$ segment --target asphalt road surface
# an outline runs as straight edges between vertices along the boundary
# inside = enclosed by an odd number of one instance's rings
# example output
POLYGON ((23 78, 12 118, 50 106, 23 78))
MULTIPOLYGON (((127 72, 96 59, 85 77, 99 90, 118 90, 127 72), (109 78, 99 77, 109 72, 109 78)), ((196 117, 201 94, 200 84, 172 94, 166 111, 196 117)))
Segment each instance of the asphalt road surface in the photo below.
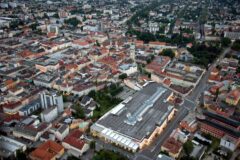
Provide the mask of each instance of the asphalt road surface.
POLYGON ((200 81, 196 87, 194 89, 191 94, 187 96, 186 99, 188 100, 196 103, 196 102, 200 96, 201 93, 203 93, 207 86, 208 78, 213 68, 215 68, 217 65, 225 56, 230 50, 230 48, 226 48, 228 49, 225 49, 223 53, 219 56, 219 58, 215 60, 215 61, 209 68, 202 77, 200 81))
POLYGON ((179 109, 176 115, 173 120, 169 123, 165 129, 157 139, 155 143, 151 146, 144 150, 143 150, 136 154, 134 159, 137 160, 152 160, 156 159, 160 151, 161 145, 163 144, 164 140, 166 140, 174 129, 177 128, 180 122, 188 113, 188 109, 184 107, 180 108, 182 109, 179 109))
POLYGON ((157 157, 160 151, 161 145, 163 144, 164 140, 168 138, 172 131, 176 128, 177 128, 180 122, 188 113, 188 111, 196 109, 194 108, 196 107, 192 107, 197 105, 198 98, 200 97, 201 93, 203 93, 207 86, 208 78, 213 68, 215 68, 217 65, 225 56, 230 50, 230 48, 228 48, 223 51, 223 52, 219 57, 219 58, 214 61, 214 62, 205 73, 198 84, 190 94, 186 97, 185 98, 185 103, 179 108, 175 118, 171 121, 163 132, 157 139, 155 143, 156 144, 152 144, 153 146, 139 152, 140 153, 135 154, 135 156, 134 160, 155 160, 157 157))

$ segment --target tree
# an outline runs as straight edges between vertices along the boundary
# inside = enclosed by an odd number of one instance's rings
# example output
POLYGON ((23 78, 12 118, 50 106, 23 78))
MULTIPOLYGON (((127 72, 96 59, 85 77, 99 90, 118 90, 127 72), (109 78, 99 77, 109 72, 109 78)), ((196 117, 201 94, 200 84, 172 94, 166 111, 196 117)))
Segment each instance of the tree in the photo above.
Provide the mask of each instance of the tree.
POLYGON ((14 29, 18 28, 19 25, 23 25, 23 22, 19 20, 15 20, 11 22, 10 25, 10 29, 14 29))
POLYGON ((96 44, 99 48, 101 46, 99 42, 98 41, 97 39, 96 44))
POLYGON ((77 18, 73 17, 75 18, 69 18, 71 19, 64 20, 64 23, 71 25, 74 27, 77 27, 80 22, 77 18))
POLYGON ((83 109, 80 105, 76 105, 72 107, 74 108, 76 112, 74 114, 75 117, 78 118, 82 119, 86 117, 85 116, 83 109))
POLYGON ((65 94, 62 95, 63 99, 63 102, 67 102, 68 100, 68 96, 65 94))
POLYGON ((203 44, 198 43, 194 44, 192 48, 188 49, 194 57, 193 62, 195 64, 202 65, 206 68, 208 68, 208 65, 214 62, 214 60, 218 57, 222 50, 221 48, 216 46, 210 45, 208 46, 204 44, 203 44))
POLYGON ((34 23, 29 26, 34 32, 37 28, 38 24, 36 23, 34 23))
POLYGON ((106 150, 102 150, 98 152, 94 155, 93 160, 128 160, 127 158, 122 155, 121 154, 106 150))
POLYGON ((147 64, 150 64, 151 63, 151 59, 147 59, 147 64))
POLYGON ((95 141, 91 141, 90 143, 90 147, 91 149, 95 149, 96 146, 96 142, 95 141))
POLYGON ((169 153, 166 151, 160 151, 160 154, 163 154, 169 156, 169 153))
POLYGON ((83 18, 83 21, 86 21, 87 19, 85 15, 83 18))
POLYGON ((22 150, 17 150, 16 155, 16 159, 19 160, 27 160, 27 158, 26 154, 21 151, 22 150))
POLYGON ((59 18, 59 15, 57 13, 52 16, 55 18, 59 18))
POLYGON ((44 13, 43 18, 48 19, 49 19, 49 15, 48 17, 47 13, 44 13))
POLYGON ((239 66, 236 71, 237 74, 240 73, 240 66, 239 66))
POLYGON ((127 78, 127 74, 126 73, 122 73, 124 74, 119 75, 119 79, 123 80, 127 78))
POLYGON ((170 57, 172 60, 175 56, 175 52, 174 54, 173 50, 169 49, 164 49, 161 53, 161 55, 170 57))
POLYGON ((187 142, 183 144, 183 148, 186 154, 189 155, 190 155, 193 150, 193 146, 192 142, 188 140, 187 142))
POLYGON ((197 160, 197 159, 191 156, 183 156, 183 158, 182 156, 180 160, 197 160))
POLYGON ((225 37, 221 39, 221 43, 223 47, 227 47, 231 44, 231 40, 228 38, 225 37))
POLYGON ((240 40, 237 40, 233 43, 232 48, 233 50, 240 51, 240 40))
POLYGON ((151 78, 151 73, 149 73, 147 74, 148 78, 151 78))
POLYGON ((220 93, 219 88, 217 88, 215 96, 214 101, 217 101, 218 97, 220 93))
POLYGON ((88 94, 89 97, 95 98, 96 96, 96 91, 95 90, 91 90, 88 94))
POLYGON ((68 156, 67 160, 81 160, 81 159, 74 156, 68 156))

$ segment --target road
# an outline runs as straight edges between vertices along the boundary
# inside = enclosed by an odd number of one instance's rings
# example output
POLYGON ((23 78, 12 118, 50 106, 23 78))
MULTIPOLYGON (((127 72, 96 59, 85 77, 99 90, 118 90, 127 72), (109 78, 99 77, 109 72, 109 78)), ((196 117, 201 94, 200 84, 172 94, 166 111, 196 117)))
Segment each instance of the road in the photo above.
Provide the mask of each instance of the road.
POLYGON ((219 57, 219 58, 214 61, 214 62, 205 73, 202 77, 198 84, 194 89, 191 94, 187 96, 186 99, 193 102, 196 102, 200 96, 201 92, 202 94, 206 88, 207 85, 206 85, 208 81, 208 77, 210 76, 212 69, 216 67, 217 65, 225 56, 230 50, 230 48, 228 48, 223 51, 223 52, 219 57))
POLYGON ((156 142, 149 147, 134 154, 115 146, 109 143, 106 143, 96 138, 91 137, 96 141, 96 149, 97 151, 103 148, 108 150, 112 150, 116 152, 118 152, 127 157, 130 159, 139 160, 152 160, 156 159, 160 151, 161 146, 163 143, 165 139, 167 139, 173 130, 178 127, 179 123, 188 113, 188 109, 184 107, 182 107, 182 108, 178 110, 173 120, 169 122, 168 126, 166 128, 161 134, 161 135, 157 137, 156 142))
POLYGON ((127 151, 121 148, 115 146, 110 143, 107 143, 101 140, 100 140, 97 138, 92 137, 96 143, 96 151, 101 151, 99 150, 104 149, 116 152, 121 154, 125 156, 129 159, 134 159, 135 154, 134 156, 134 154, 127 151))
POLYGON ((154 144, 146 149, 139 152, 140 153, 135 154, 135 156, 134 160, 145 160, 152 159, 150 160, 156 159, 160 151, 161 146, 163 143, 165 139, 167 139, 173 130, 178 127, 179 123, 188 113, 188 108, 187 110, 184 106, 183 108, 179 109, 174 119, 170 122, 166 128, 157 139, 155 143, 156 144, 154 144))
POLYGON ((216 59, 206 72, 204 74, 198 84, 193 90, 191 94, 186 97, 185 96, 185 101, 183 105, 181 106, 180 107, 176 116, 173 120, 173 121, 168 124, 168 126, 158 138, 153 146, 139 152, 140 153, 135 154, 135 156, 134 160, 145 160, 156 159, 158 154, 159 154, 161 146, 163 143, 165 139, 167 139, 173 130, 178 127, 180 121, 187 115, 188 111, 196 109, 197 100, 204 91, 207 86, 208 80, 208 78, 211 73, 212 69, 216 67, 217 65, 225 56, 230 50, 230 48, 228 48, 223 51, 223 53, 218 57, 220 58, 216 59))

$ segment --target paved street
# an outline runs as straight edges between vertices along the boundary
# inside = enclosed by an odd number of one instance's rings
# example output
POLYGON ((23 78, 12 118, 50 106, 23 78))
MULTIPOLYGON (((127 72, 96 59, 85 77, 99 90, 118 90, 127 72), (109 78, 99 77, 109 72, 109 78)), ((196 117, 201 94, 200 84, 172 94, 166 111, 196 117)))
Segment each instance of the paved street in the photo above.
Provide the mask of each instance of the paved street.
POLYGON ((172 130, 174 130, 178 126, 180 121, 186 116, 189 110, 194 110, 197 103, 197 101, 200 96, 204 91, 207 86, 207 84, 208 78, 212 70, 225 56, 230 50, 230 48, 228 48, 224 50, 224 51, 217 60, 213 63, 202 77, 202 78, 199 83, 190 94, 189 96, 185 97, 185 101, 183 105, 179 107, 179 110, 176 116, 173 121, 169 124, 165 131, 159 136, 155 144, 153 144, 153 147, 149 147, 148 149, 142 151, 137 154, 136 155, 134 159, 137 160, 143 160, 156 159, 160 151, 160 148, 165 139, 171 134, 172 130))
POLYGON ((230 48, 226 48, 228 49, 225 49, 223 53, 222 53, 218 59, 216 59, 214 63, 213 63, 202 77, 202 78, 199 83, 194 89, 191 94, 187 96, 186 99, 193 102, 197 102, 196 101, 199 97, 201 93, 205 90, 208 80, 208 78, 213 68, 216 67, 216 66, 225 56, 230 50, 230 48))
POLYGON ((98 151, 102 149, 104 149, 120 153, 125 156, 129 158, 129 159, 133 159, 134 158, 134 154, 120 148, 113 145, 109 143, 106 143, 96 138, 94 138, 94 139, 96 143, 96 151, 98 151))
POLYGON ((184 108, 179 109, 179 111, 177 113, 175 118, 169 123, 167 127, 163 132, 157 139, 155 143, 150 147, 142 151, 141 151, 137 154, 136 155, 134 159, 137 160, 141 160, 145 159, 146 160, 151 159, 156 159, 160 151, 160 148, 166 138, 171 134, 172 130, 173 130, 178 127, 180 121, 187 115, 188 111, 187 109, 183 107, 184 108))
POLYGON ((176 128, 177 128, 181 120, 187 115, 190 110, 195 110, 198 99, 205 89, 206 89, 207 85, 208 78, 212 70, 225 56, 230 50, 230 48, 228 48, 224 50, 224 51, 220 56, 209 68, 202 77, 202 78, 199 83, 190 94, 186 97, 184 102, 182 106, 178 106, 178 111, 176 114, 175 118, 171 121, 163 132, 158 138, 157 136, 156 142, 149 147, 135 154, 130 153, 119 148, 103 142, 98 140, 96 140, 97 142, 97 146, 95 146, 99 149, 103 147, 106 149, 113 150, 117 152, 119 152, 131 159, 138 160, 152 160, 156 159, 160 151, 161 145, 163 144, 164 140, 168 138, 172 131, 176 128))

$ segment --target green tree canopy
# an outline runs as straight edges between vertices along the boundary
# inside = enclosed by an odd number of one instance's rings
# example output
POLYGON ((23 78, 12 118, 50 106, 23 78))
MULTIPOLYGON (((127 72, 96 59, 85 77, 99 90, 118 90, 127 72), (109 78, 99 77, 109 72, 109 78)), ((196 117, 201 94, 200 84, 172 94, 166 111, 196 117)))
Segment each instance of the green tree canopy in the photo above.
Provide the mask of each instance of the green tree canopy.
POLYGON ((85 115, 83 109, 79 104, 75 104, 73 107, 73 110, 74 108, 76 112, 74 114, 75 119, 76 118, 80 118, 81 119, 85 118, 85 115))
POLYGON ((76 18, 71 18, 66 20, 65 19, 64 23, 71 25, 74 27, 78 27, 76 26, 81 22, 76 18))
POLYGON ((121 155, 118 153, 117 153, 110 151, 106 150, 102 150, 98 152, 94 155, 93 160, 128 160, 127 158, 122 155, 121 155))
POLYGON ((123 80, 127 78, 127 74, 126 73, 122 73, 124 74, 119 75, 119 79, 123 80))
POLYGON ((95 144, 96 146, 95 142, 96 143, 95 141, 91 141, 90 143, 90 147, 91 149, 95 149, 95 144))
POLYGON ((175 57, 175 54, 172 49, 164 49, 161 53, 161 55, 170 57, 171 59, 175 57))
POLYGON ((233 43, 232 48, 233 50, 240 51, 240 40, 237 40, 233 43))
POLYGON ((223 47, 227 47, 231 44, 231 40, 228 38, 225 37, 221 39, 221 43, 223 47))
POLYGON ((193 143, 192 142, 188 140, 187 142, 183 144, 183 148, 186 154, 189 155, 190 155, 193 150, 193 143))

